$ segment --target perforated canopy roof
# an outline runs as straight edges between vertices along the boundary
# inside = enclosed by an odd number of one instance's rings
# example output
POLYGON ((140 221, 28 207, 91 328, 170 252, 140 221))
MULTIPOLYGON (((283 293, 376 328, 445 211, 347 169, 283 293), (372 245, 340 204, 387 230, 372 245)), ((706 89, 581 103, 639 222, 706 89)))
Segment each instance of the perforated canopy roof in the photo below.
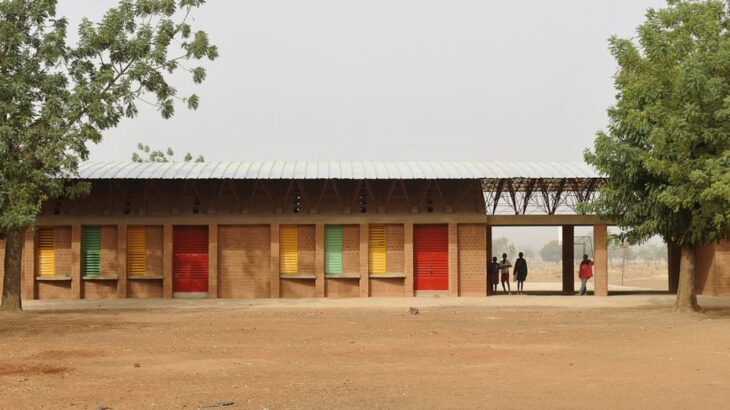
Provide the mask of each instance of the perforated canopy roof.
POLYGON ((189 162, 147 163, 125 162, 87 162, 80 165, 78 178, 83 179, 488 179, 513 178, 602 178, 599 174, 587 164, 576 162, 525 162, 449 161, 240 161, 236 162, 216 162, 194 163, 189 162))

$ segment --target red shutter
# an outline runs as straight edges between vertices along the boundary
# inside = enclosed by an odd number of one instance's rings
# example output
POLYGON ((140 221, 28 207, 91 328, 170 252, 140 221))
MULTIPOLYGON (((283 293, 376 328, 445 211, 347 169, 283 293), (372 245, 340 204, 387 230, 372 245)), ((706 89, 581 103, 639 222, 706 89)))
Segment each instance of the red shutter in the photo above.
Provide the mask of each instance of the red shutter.
POLYGON ((175 226, 173 234, 173 252, 174 256, 173 261, 173 292, 208 292, 208 226, 175 226))
POLYGON ((415 290, 448 290, 448 225, 414 225, 414 282, 415 290))

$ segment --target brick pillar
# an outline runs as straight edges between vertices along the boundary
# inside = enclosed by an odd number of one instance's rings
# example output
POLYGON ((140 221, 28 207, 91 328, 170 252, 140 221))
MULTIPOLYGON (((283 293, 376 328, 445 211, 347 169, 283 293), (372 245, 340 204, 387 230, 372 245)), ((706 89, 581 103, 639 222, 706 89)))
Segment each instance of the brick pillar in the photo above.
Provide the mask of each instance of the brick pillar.
POLYGON ((82 298, 81 257, 81 225, 75 224, 71 228, 71 292, 72 298, 78 299, 82 298))
POLYGON ((459 283, 458 256, 458 225, 455 223, 448 223, 448 264, 449 286, 448 295, 456 297, 460 296, 459 283))
POLYGON ((575 258, 574 251, 574 226, 570 225, 564 225, 562 228, 562 291, 565 293, 574 293, 575 291, 574 283, 575 275, 575 266, 574 262, 575 258))
POLYGON ((169 224, 165 224, 163 227, 163 298, 172 298, 173 292, 173 226, 169 224))
POLYGON ((360 263, 360 297, 369 297, 369 247, 368 249, 369 241, 369 224, 360 224, 359 232, 360 236, 360 247, 359 251, 360 263))
POLYGON ((669 293, 673 294, 677 294, 679 280, 680 268, 681 251, 681 247, 673 244, 667 244, 668 252, 668 289, 669 293))
POLYGON ((280 298, 280 273, 279 250, 279 236, 280 224, 271 224, 270 227, 271 231, 270 236, 271 243, 270 254, 271 259, 270 268, 271 275, 270 278, 270 294, 271 298, 280 298))
POLYGON ((35 232, 31 229, 27 229, 25 232, 22 254, 22 270, 23 278, 21 278, 21 292, 23 300, 31 300, 36 298, 35 281, 35 232))
POLYGON ((210 224, 208 237, 209 241, 209 247, 208 251, 209 263, 208 290, 208 298, 218 298, 218 224, 210 224))
POLYGON ((326 297, 326 279, 324 269, 324 224, 315 224, 315 274, 316 278, 315 282, 316 288, 316 297, 326 297))
POLYGON ((405 276, 404 283, 404 296, 410 297, 414 297, 414 279, 413 275, 414 271, 413 250, 413 223, 406 223, 404 226, 404 272, 405 276))
POLYGON ((594 225, 594 296, 608 296, 608 264, 607 241, 607 226, 604 224, 594 225))
POLYGON ((117 298, 127 298, 127 242, 128 238, 127 233, 127 225, 123 224, 117 226, 117 294, 117 298))
MULTIPOLYGON (((492 241, 493 231, 493 227, 487 223, 486 228, 486 259, 487 257, 486 265, 488 269, 490 263, 493 256, 492 241)), ((485 271, 485 279, 487 288, 486 293, 487 296, 491 295, 491 286, 490 279, 485 271)))

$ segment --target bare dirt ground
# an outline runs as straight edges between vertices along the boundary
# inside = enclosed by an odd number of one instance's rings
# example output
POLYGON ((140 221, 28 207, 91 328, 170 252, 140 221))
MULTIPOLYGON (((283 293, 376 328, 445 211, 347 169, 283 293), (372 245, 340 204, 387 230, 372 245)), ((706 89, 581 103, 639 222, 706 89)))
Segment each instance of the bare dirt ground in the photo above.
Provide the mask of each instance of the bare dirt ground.
MULTIPOLYGON (((411 315, 406 307, 372 303, 365 307, 339 308, 278 305, 186 308, 177 309, 33 312, 17 316, 0 316, 0 409, 48 408, 115 409, 288 408, 726 408, 730 394, 730 310, 719 308, 700 315, 675 315, 664 307, 620 308, 590 307, 478 306, 475 301, 451 306, 424 305, 418 315, 411 315)), ((508 304, 510 297, 491 299, 508 304)))
MULTIPOLYGON (((639 288, 655 291, 668 291, 668 267, 666 262, 658 262, 630 261, 626 266, 622 266, 620 261, 612 261, 609 265, 608 274, 609 284, 616 285, 639 288)), ((561 283, 562 279, 562 267, 560 263, 538 262, 531 263, 528 278, 528 282, 555 283, 561 283)))

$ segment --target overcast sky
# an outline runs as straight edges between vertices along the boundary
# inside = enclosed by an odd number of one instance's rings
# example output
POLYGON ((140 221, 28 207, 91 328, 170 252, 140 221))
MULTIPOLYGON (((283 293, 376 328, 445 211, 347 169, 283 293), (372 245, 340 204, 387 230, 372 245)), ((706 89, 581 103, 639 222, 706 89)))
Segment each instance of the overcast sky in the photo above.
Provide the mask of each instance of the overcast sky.
MULTIPOLYGON (((208 160, 273 159, 327 160, 332 159, 554 160, 581 161, 583 149, 591 145, 596 131, 606 125, 606 109, 614 99, 612 79, 616 66, 606 47, 609 35, 632 37, 647 8, 661 6, 662 0, 534 0, 512 1, 460 0, 379 0, 357 1, 335 0, 211 0, 196 15, 196 25, 206 30, 220 49, 221 57, 209 66, 209 79, 196 89, 183 82, 181 91, 197 93, 201 99, 200 109, 193 113, 181 108, 172 120, 163 120, 156 111, 144 107, 141 115, 104 134, 104 142, 92 148, 92 160, 128 160, 137 142, 205 155, 208 160)), ((97 20, 115 0, 59 0, 59 14, 68 16, 75 25, 83 15, 97 20)))

